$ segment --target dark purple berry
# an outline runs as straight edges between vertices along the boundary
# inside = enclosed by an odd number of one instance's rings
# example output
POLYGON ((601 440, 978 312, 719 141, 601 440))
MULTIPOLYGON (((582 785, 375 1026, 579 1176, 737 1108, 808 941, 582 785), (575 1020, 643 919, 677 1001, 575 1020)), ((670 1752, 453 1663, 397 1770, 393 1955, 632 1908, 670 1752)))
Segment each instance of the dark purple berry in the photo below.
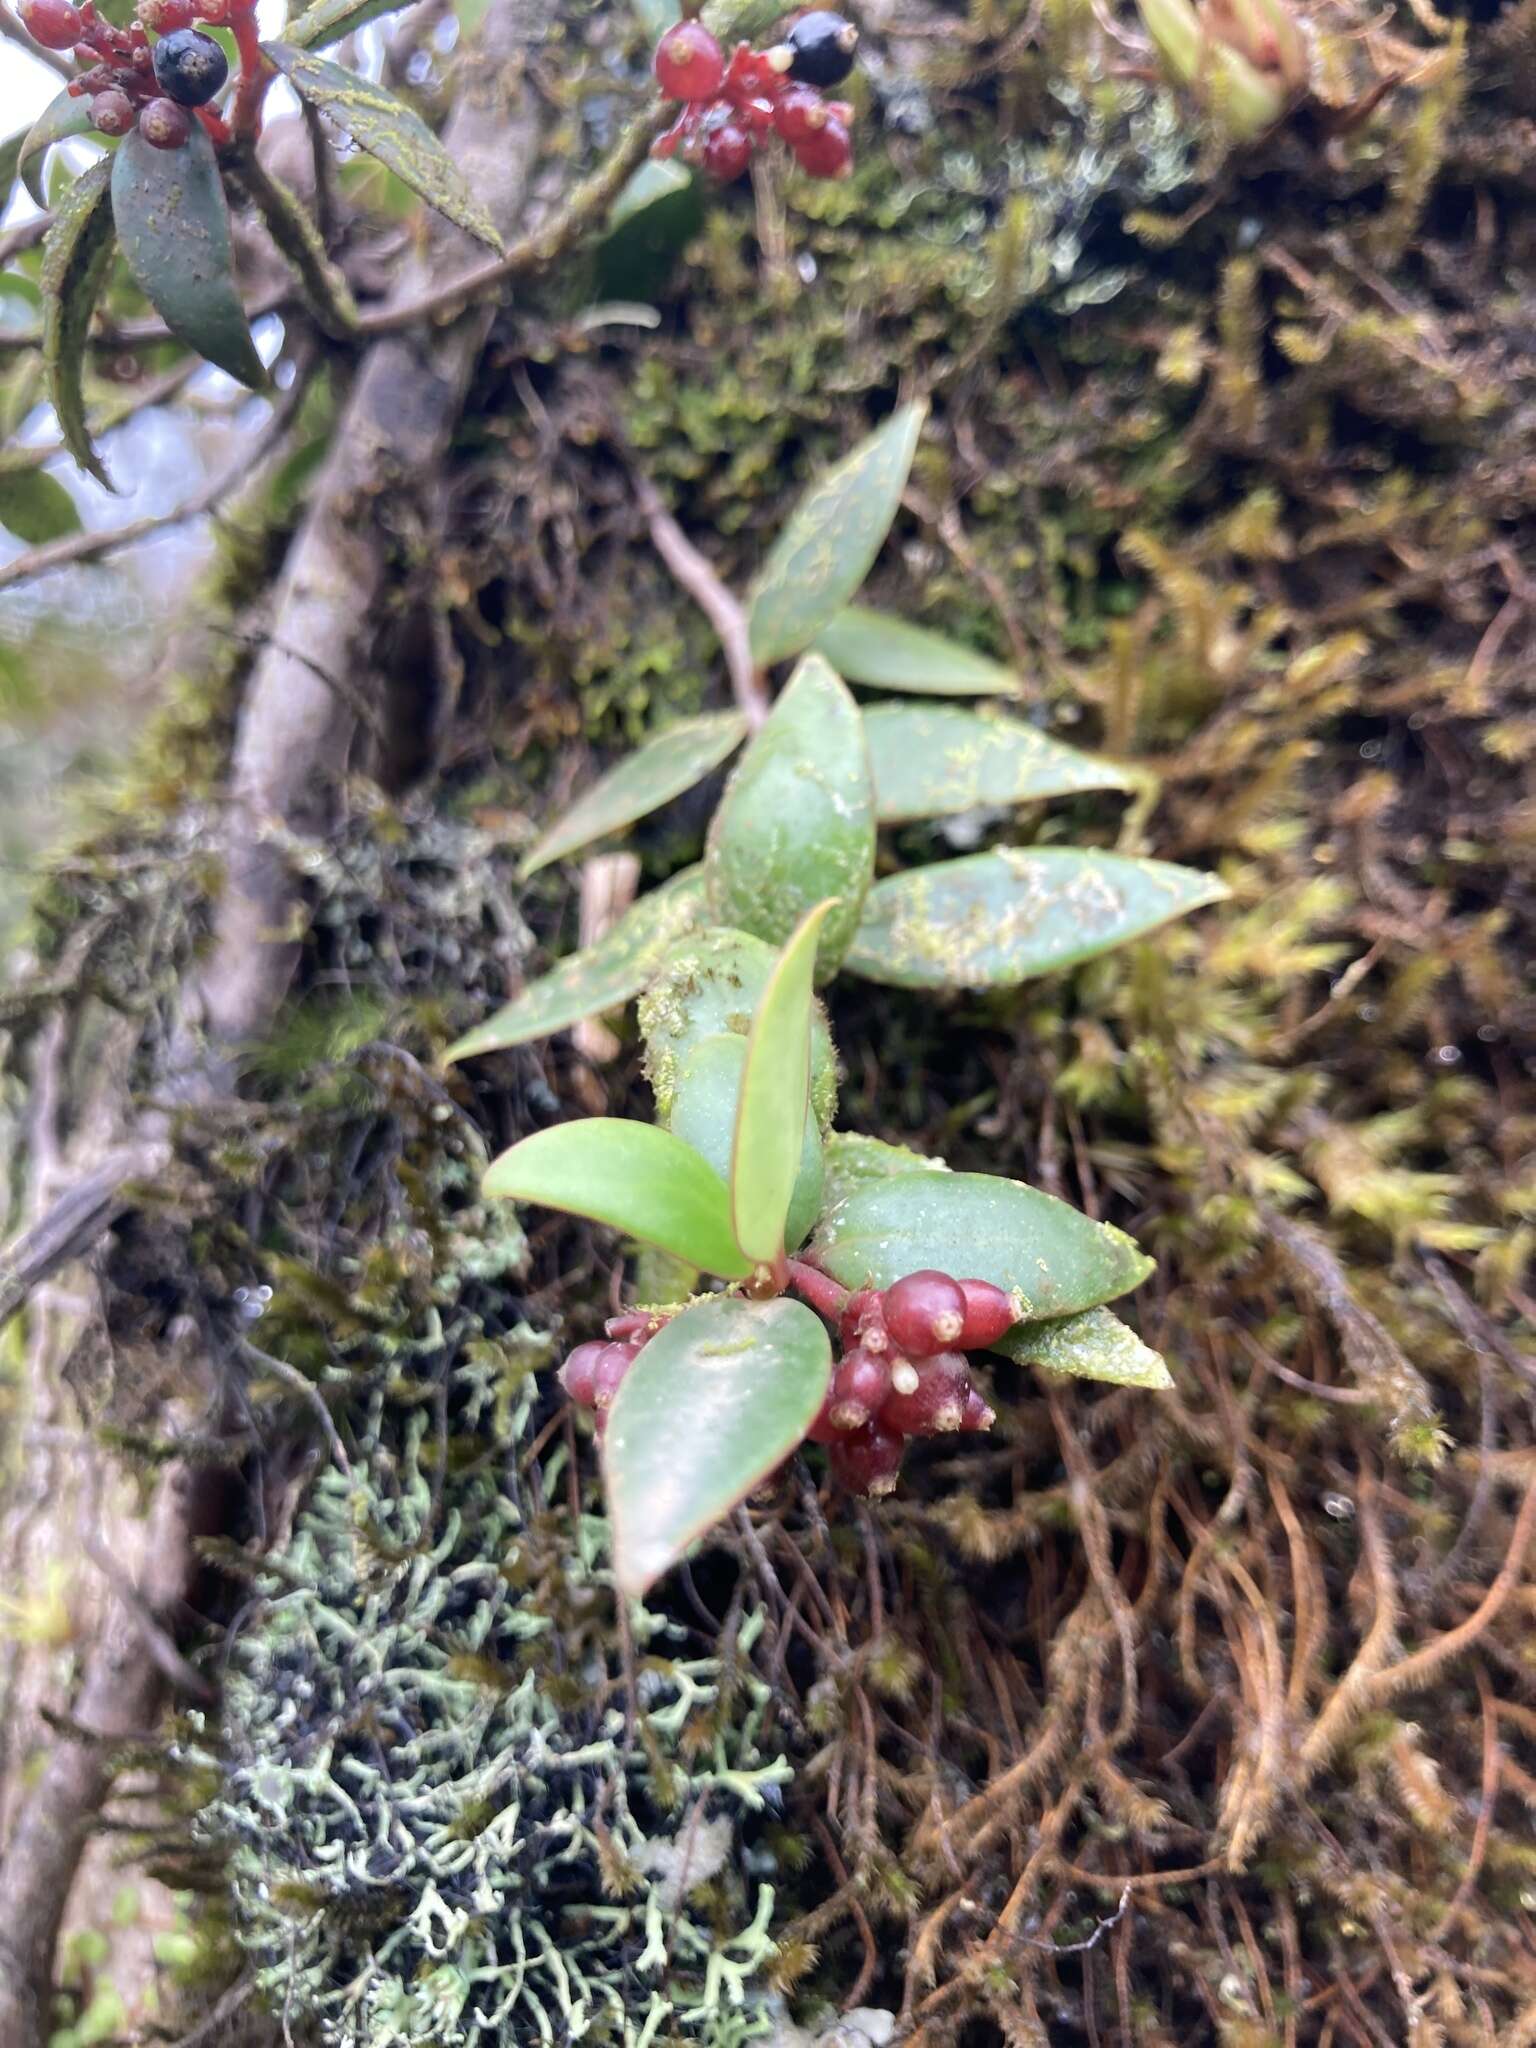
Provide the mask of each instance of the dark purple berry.
POLYGON ((996 1419, 995 1412, 977 1390, 973 1387, 967 1392, 960 1427, 963 1432, 976 1433, 989 1431, 996 1419))
POLYGON ((895 1349, 911 1359, 923 1359, 955 1346, 965 1324, 966 1298, 958 1282, 949 1276, 927 1268, 903 1277, 886 1290, 882 1304, 885 1324, 895 1349))
POLYGON ((858 1495, 877 1497, 891 1493, 896 1485, 904 1450, 902 1437, 878 1421, 842 1437, 831 1446, 828 1459, 832 1476, 845 1490, 858 1495))
POLYGON ((604 1413, 610 1406, 641 1347, 633 1343, 609 1343, 602 1346, 593 1368, 593 1398, 595 1409, 604 1413))
POLYGON ((814 10, 800 16, 790 28, 783 44, 790 52, 787 74, 798 82, 819 88, 836 86, 847 78, 852 69, 859 38, 857 28, 844 17, 830 10, 814 10))
POLYGON ((972 1390, 966 1359, 961 1353, 945 1352, 925 1360, 915 1368, 917 1384, 909 1393, 894 1388, 881 1413, 881 1424, 906 1436, 928 1436, 958 1431, 964 1424, 968 1396, 972 1390))
POLYGON ((156 80, 165 95, 182 106, 195 107, 210 102, 226 82, 229 62, 217 40, 198 29, 186 28, 162 37, 154 44, 153 65, 156 80))
POLYGON ((984 1280, 967 1279, 957 1282, 965 1298, 965 1320, 958 1339, 958 1348, 968 1351, 988 1348, 1019 1319, 1013 1298, 1002 1289, 984 1280))

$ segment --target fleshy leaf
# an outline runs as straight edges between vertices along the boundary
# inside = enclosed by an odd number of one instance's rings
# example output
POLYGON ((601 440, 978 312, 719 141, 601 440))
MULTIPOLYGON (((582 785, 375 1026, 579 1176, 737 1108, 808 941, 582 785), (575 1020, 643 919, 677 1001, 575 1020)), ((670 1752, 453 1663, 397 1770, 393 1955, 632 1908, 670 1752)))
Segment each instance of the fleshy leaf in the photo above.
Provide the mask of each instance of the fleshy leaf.
POLYGON ((803 1129, 809 1109, 813 983, 818 938, 825 919, 835 906, 829 899, 807 912, 785 947, 757 1007, 749 1038, 732 1143, 730 1180, 733 1230, 744 1256, 763 1263, 775 1262, 784 1250, 786 1223, 802 1163, 803 1129))
POLYGON ((536 1203, 586 1217, 655 1246, 703 1270, 729 1278, 744 1278, 750 1270, 731 1234, 729 1193, 724 1181, 692 1148, 668 1131, 644 1122, 610 1118, 587 1118, 538 1131, 499 1156, 484 1173, 485 1194, 536 1203))
POLYGON ((864 716, 879 821, 890 823, 953 815, 984 805, 1004 805, 1087 790, 1127 788, 1127 777, 1116 767, 1049 738, 1020 720, 946 706, 892 704, 867 707, 864 716))
POLYGON ((495 224, 444 147, 416 111, 383 86, 286 42, 263 44, 266 55, 305 100, 448 219, 500 253, 504 246, 495 224))
POLYGON ((733 773, 711 825, 705 871, 712 913, 720 920, 781 946, 810 908, 831 896, 840 900, 822 927, 817 966, 818 980, 827 981, 843 959, 856 928, 873 872, 876 824, 862 720, 847 687, 820 656, 807 656, 799 665, 733 773))
POLYGON ((109 489, 113 488, 92 442, 86 419, 82 380, 92 318, 109 269, 115 240, 111 190, 112 160, 104 158, 89 167, 62 195, 44 244, 41 271, 43 302, 42 352, 50 396, 65 446, 81 467, 109 489))
POLYGON ((1030 1364, 1054 1376, 1083 1378, 1160 1391, 1173 1388, 1174 1382, 1164 1359, 1108 1309, 1101 1306, 1058 1319, 1017 1325, 989 1348, 1021 1364, 1030 1364))
POLYGON ((815 636, 814 646, 848 682, 909 693, 938 696, 1017 696, 1021 684, 1015 672, 938 634, 868 608, 850 605, 836 614, 815 636))
POLYGON ((30 133, 30 129, 21 129, 0 141, 0 214, 5 210, 13 187, 22 150, 30 133))
POLYGON ((210 362, 250 389, 264 389, 269 381, 253 343, 233 275, 230 223, 213 146, 201 123, 193 121, 187 144, 173 151, 152 147, 136 130, 123 139, 112 161, 112 203, 118 237, 133 277, 172 333, 210 362))
POLYGON ((694 786, 730 755, 746 733, 746 719, 735 711, 710 714, 680 721, 641 746, 590 787, 534 845, 520 867, 523 880, 547 865, 628 826, 694 786))
POLYGON ((895 518, 928 408, 923 401, 904 406, 841 461, 813 482, 797 505, 754 582, 748 603, 752 653, 763 666, 802 652, 854 596, 867 577, 895 518))
POLYGON ((1021 1182, 981 1174, 912 1172, 866 1182, 825 1210, 813 1244, 816 1261, 844 1286, 885 1288, 908 1272, 931 1268, 962 1278, 985 1279, 1015 1295, 1021 1320, 1066 1315, 1096 1306, 1139 1285, 1153 1265, 1128 1236, 1021 1182))
POLYGON ((999 849, 891 876, 872 888, 846 963, 849 970, 875 981, 907 988, 1002 988, 1094 957, 1196 908, 1222 900, 1228 891, 1213 875, 1161 862, 1084 849, 1049 848, 999 849))
MULTIPOLYGON (((681 1065, 704 1038, 726 1032, 746 1040, 758 1004, 777 963, 777 953, 766 942, 747 933, 718 925, 674 943, 643 995, 637 1015, 646 1044, 646 1069, 661 1117, 669 1120, 681 1065)), ((825 1017, 818 1002, 813 1012, 811 1101, 820 1127, 828 1127, 835 1109, 835 1059, 825 1017)))
POLYGON ((695 1303, 653 1336, 631 1366, 609 1412, 602 1450, 609 1511, 613 1527, 615 1572, 621 1591, 640 1596, 699 1538, 731 1511, 802 1441, 825 1396, 831 1370, 831 1340, 821 1320, 802 1304, 783 1298, 761 1302, 721 1295, 695 1303))
POLYGON ((829 1211, 838 1207, 858 1188, 868 1183, 911 1173, 950 1171, 943 1159, 927 1157, 908 1147, 891 1144, 853 1131, 829 1133, 824 1147, 825 1175, 823 1206, 829 1211))
POLYGON ((524 989, 518 996, 449 1047, 443 1057, 447 1064, 547 1037, 586 1018, 616 1008, 641 993, 671 946, 701 919, 704 894, 702 871, 696 868, 679 875, 637 902, 597 944, 572 956, 524 989))
POLYGON ((595 250, 598 295, 605 299, 647 300, 665 281, 678 255, 701 227, 706 209, 700 180, 676 160, 648 159, 623 187, 613 205, 605 231, 595 250))
POLYGON ((84 95, 70 95, 67 90, 59 93, 42 111, 22 138, 14 168, 34 203, 44 209, 48 203, 46 168, 49 149, 59 142, 92 133, 94 127, 89 98, 84 95))
POLYGON ((79 530, 81 523, 78 507, 67 489, 54 477, 36 468, 0 474, 0 526, 30 546, 38 546, 79 530))
POLYGON ((289 46, 302 50, 321 48, 336 43, 371 22, 409 6, 412 0, 317 0, 295 19, 284 25, 283 39, 289 46))
MULTIPOLYGON (((747 1054, 747 1039, 727 1031, 707 1037, 695 1044, 679 1067, 667 1128, 698 1151, 710 1166, 729 1182, 734 1138, 747 1054)), ((784 1229, 785 1245, 795 1250, 809 1234, 823 1209, 824 1171, 822 1139, 814 1113, 808 1106, 802 1120, 802 1141, 784 1229)))

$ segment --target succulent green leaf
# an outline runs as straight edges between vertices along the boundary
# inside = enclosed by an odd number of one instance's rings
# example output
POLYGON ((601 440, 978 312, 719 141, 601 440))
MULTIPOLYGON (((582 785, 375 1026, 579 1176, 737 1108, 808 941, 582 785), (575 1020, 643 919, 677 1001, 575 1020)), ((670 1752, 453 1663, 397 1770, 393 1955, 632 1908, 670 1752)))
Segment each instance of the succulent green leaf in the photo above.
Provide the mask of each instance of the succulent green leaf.
POLYGON ((746 734, 746 719, 735 711, 708 714, 678 722, 640 747, 595 783, 536 843, 522 862, 520 873, 523 880, 547 865, 628 826, 694 786, 730 755, 746 734))
POLYGON ((605 231, 595 250, 598 294, 604 299, 647 300, 664 283, 677 257, 701 227, 706 209, 700 179, 675 160, 648 159, 623 187, 613 205, 605 231))
POLYGON ((1228 892, 1214 876, 1166 863, 1090 850, 1054 848, 999 849, 892 876, 873 887, 846 963, 850 970, 877 982, 908 988, 1002 988, 1095 957, 1196 908, 1222 900, 1228 892))
POLYGON ((810 1110, 811 1032, 814 1001, 813 978, 819 933, 834 904, 829 899, 808 911, 785 947, 757 1007, 749 1037, 734 1130, 730 1176, 733 1230, 743 1254, 760 1263, 776 1262, 784 1249, 787 1218, 802 1164, 803 1132, 810 1110))
POLYGON ((853 1132, 831 1132, 825 1140, 823 1207, 829 1211, 839 1207, 856 1189, 868 1183, 911 1173, 950 1171, 943 1159, 926 1157, 914 1150, 853 1132))
MULTIPOLYGON (((747 1039, 728 1032, 706 1037, 693 1046, 679 1068, 667 1128, 690 1145, 729 1183, 733 1144, 747 1054, 747 1039)), ((803 1118, 802 1140, 784 1230, 784 1242, 791 1251, 803 1243, 815 1224, 823 1206, 824 1170, 822 1141, 815 1115, 808 1106, 803 1118)))
POLYGON ((821 657, 812 655, 800 663, 732 775, 711 826, 705 869, 711 909, 716 918, 780 946, 811 907, 832 896, 840 900, 821 928, 816 977, 824 982, 836 971, 851 942, 873 874, 876 825, 866 742, 858 708, 842 681, 821 657))
POLYGON ((340 41, 374 20, 403 9, 411 4, 411 0, 316 0, 313 4, 284 26, 283 39, 289 46, 302 50, 322 48, 340 41))
POLYGON ((831 1373, 831 1341, 822 1321, 801 1303, 782 1298, 761 1303, 721 1295, 698 1302, 668 1323, 635 1359, 608 1414, 603 1459, 618 1584, 629 1595, 640 1596, 701 1536, 733 1509, 801 1442, 825 1396, 831 1373))
POLYGON ((112 202, 118 237, 133 277, 173 334, 235 380, 254 389, 265 389, 268 379, 252 340, 234 279, 229 218, 212 143, 201 124, 194 121, 187 144, 173 151, 150 146, 137 130, 123 139, 112 161, 112 202))
POLYGON ((1030 1364, 1053 1376, 1083 1378, 1160 1391, 1171 1389, 1175 1384, 1164 1359, 1108 1309, 1101 1306, 1058 1319, 1017 1325, 989 1348, 1022 1364, 1030 1364))
POLYGON ((1025 1184, 987 1174, 914 1172, 864 1182, 840 1201, 826 1206, 813 1244, 817 1263, 843 1285, 886 1287, 908 1272, 931 1268, 962 1278, 983 1278, 1015 1295, 1021 1320, 1068 1315, 1100 1304, 1138 1286, 1153 1265, 1128 1236, 1025 1184))
POLYGON ((91 321, 109 270, 115 240, 111 186, 113 162, 105 157, 88 168, 62 195, 43 246, 41 277, 43 301, 42 353, 50 395, 65 446, 82 468, 109 489, 113 488, 92 442, 86 419, 83 378, 91 321))
POLYGON ((749 599, 749 626, 753 656, 763 666, 802 652, 859 590, 878 555, 897 512, 928 409, 925 401, 906 405, 810 486, 795 508, 753 584, 749 599))
POLYGON ((66 89, 51 100, 22 137, 13 168, 36 205, 45 209, 48 203, 46 170, 48 153, 53 146, 63 141, 92 133, 93 127, 89 99, 84 95, 71 96, 66 89))
POLYGON ((688 1145, 668 1131, 643 1122, 609 1118, 588 1118, 538 1131, 499 1156, 484 1173, 485 1194, 539 1204, 589 1218, 659 1248, 701 1269, 728 1278, 744 1278, 750 1270, 731 1234, 729 1192, 723 1179, 688 1145))
MULTIPOLYGON (((641 999, 638 1015, 646 1046, 647 1073, 663 1120, 670 1119, 681 1067, 698 1042, 723 1032, 747 1039, 755 1011, 777 963, 776 949, 753 935, 717 925, 673 944, 641 999)), ((825 1018, 819 1003, 815 1006, 812 1033, 812 1103, 820 1128, 828 1127, 835 1109, 835 1058, 825 1018)))
POLYGON ((438 138, 416 112, 387 88, 284 41, 262 45, 268 57, 303 99, 344 132, 357 146, 377 159, 444 216, 499 253, 505 247, 493 221, 438 138))
POLYGON ((1016 696, 1021 686, 1015 672, 936 633, 864 607, 848 606, 838 613, 816 634, 814 646, 848 682, 921 695, 944 696, 1016 696))
POLYGON ((0 526, 30 546, 40 545, 79 530, 81 523, 78 508, 68 490, 54 477, 39 469, 0 472, 0 526))
POLYGON ((865 708, 864 717, 879 822, 891 823, 952 815, 984 805, 1003 805, 1090 790, 1127 788, 1127 777, 1116 767, 1049 738, 1018 719, 946 706, 883 704, 865 708))
POLYGON ((0 213, 6 207, 16 178, 21 152, 29 134, 29 128, 17 131, 0 142, 0 213))
POLYGON ((702 870, 695 868, 682 873, 637 902, 597 944, 568 958, 447 1049, 443 1061, 451 1063, 547 1037, 586 1018, 616 1008, 641 993, 671 946, 702 918, 704 893, 702 870))

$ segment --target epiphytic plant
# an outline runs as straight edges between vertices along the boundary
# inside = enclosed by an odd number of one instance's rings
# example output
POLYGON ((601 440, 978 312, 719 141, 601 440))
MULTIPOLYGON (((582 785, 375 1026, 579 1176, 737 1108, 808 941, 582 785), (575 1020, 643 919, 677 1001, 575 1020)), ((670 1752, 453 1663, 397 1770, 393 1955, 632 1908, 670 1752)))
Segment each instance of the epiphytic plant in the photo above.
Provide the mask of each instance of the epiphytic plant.
POLYGON ((674 724, 606 775, 544 833, 523 862, 526 875, 619 831, 702 780, 752 734, 713 818, 704 862, 641 899, 599 944, 563 963, 449 1050, 456 1060, 537 1039, 637 997, 657 1123, 594 1117, 528 1136, 489 1167, 486 1192, 591 1217, 727 1284, 680 1307, 641 1305, 609 1322, 607 1344, 581 1345, 564 1364, 564 1386, 599 1426, 621 1584, 639 1592, 806 1439, 828 1446, 835 1477, 857 1493, 890 1490, 908 1437, 989 1428, 994 1414, 973 1381, 967 1355, 987 1349, 1053 1370, 1152 1387, 1169 1384, 1164 1363, 1103 1305, 1141 1282, 1151 1265, 1127 1236, 1016 1180, 948 1170, 942 1162, 835 1128, 835 1054, 815 988, 841 970, 904 989, 1001 989, 1099 955, 1225 893, 1210 875, 1123 853, 1010 844, 876 878, 878 828, 1086 790, 1135 788, 1135 774, 1060 744, 999 707, 976 711, 953 700, 1015 694, 1010 672, 940 637, 851 603, 886 537, 908 477, 926 408, 908 403, 807 492, 753 584, 733 665, 742 707, 674 724), (801 657, 771 710, 762 691, 769 666, 801 657), (848 682, 928 700, 855 702, 848 682))

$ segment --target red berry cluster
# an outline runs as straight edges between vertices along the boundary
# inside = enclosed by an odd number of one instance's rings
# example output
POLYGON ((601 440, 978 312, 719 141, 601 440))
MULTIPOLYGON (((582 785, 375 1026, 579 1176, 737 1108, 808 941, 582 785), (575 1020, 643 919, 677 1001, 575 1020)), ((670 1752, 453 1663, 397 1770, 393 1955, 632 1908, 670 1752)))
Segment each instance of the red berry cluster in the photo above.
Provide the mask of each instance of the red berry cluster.
MULTIPOLYGON (((835 1366, 825 1402, 807 1433, 809 1441, 828 1447, 833 1477, 849 1492, 879 1496, 894 1489, 908 1438, 989 1430, 996 1416, 971 1382, 966 1352, 989 1347, 1019 1318, 1013 1298, 991 1283, 926 1270, 909 1274, 884 1291, 862 1290, 848 1295, 836 1315, 842 1352, 835 1366)), ((670 1318, 670 1310, 640 1310, 622 1313, 605 1323, 605 1339, 581 1344, 565 1359, 558 1378, 573 1403, 592 1412, 600 1436, 608 1411, 635 1357, 670 1318)), ((833 1320, 818 1284, 809 1298, 833 1320)), ((815 1277, 836 1296, 841 1292, 823 1276, 815 1277)))
MULTIPOLYGON (((655 73, 664 95, 685 104, 676 122, 653 146, 653 155, 667 158, 679 153, 719 180, 734 180, 746 170, 758 146, 774 133, 784 141, 806 173, 819 178, 844 178, 852 168, 851 105, 828 99, 802 76, 811 46, 797 23, 786 41, 762 51, 740 42, 728 63, 716 38, 697 20, 683 20, 663 35, 655 54, 655 73)), ((840 77, 851 67, 856 32, 839 17, 821 15, 801 19, 837 23, 843 34, 840 77)), ((821 76, 834 68, 821 64, 821 76)))
POLYGON ((138 22, 123 30, 101 16, 93 0, 19 0, 19 16, 31 39, 48 50, 70 50, 83 68, 66 87, 71 97, 89 97, 93 125, 103 134, 120 138, 136 128, 146 141, 159 149, 180 149, 191 135, 194 108, 212 98, 227 78, 228 62, 217 41, 193 28, 195 20, 220 26, 242 7, 249 12, 255 0, 141 0, 138 22), (152 44, 146 31, 152 31, 160 39, 152 44))
POLYGON ((983 1280, 958 1280, 932 1269, 906 1275, 882 1293, 865 1289, 850 1295, 839 1319, 839 1334, 844 1350, 834 1369, 827 1398, 809 1433, 811 1440, 829 1446, 832 1474, 850 1492, 879 1496, 894 1489, 908 1438, 988 1430, 996 1417, 972 1383, 965 1352, 987 1347, 1018 1319, 1015 1304, 1003 1290, 983 1280))

